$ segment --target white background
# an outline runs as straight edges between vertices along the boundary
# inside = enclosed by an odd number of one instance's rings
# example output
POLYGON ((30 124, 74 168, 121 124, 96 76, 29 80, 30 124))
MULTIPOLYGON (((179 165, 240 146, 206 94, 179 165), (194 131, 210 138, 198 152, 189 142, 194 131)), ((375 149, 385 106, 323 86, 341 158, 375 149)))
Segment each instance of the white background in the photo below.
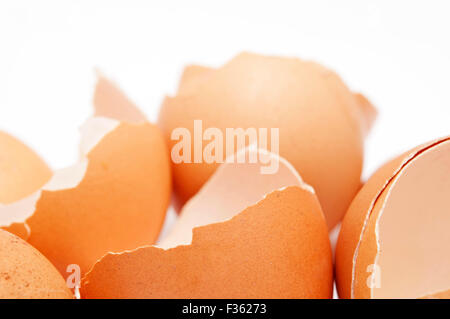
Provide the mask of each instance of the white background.
POLYGON ((94 68, 98 68, 117 82, 154 122, 164 95, 174 93, 184 64, 192 63, 219 66, 242 50, 266 54, 296 56, 317 61, 337 71, 351 88, 367 95, 379 110, 379 117, 366 145, 365 178, 389 158, 421 143, 450 133, 450 1, 282 1, 128 1, 0 1, 0 129, 15 135, 30 145, 55 169, 71 165, 78 157, 78 128, 92 112, 91 102, 95 78, 94 68))
POLYGON ((367 142, 365 177, 390 157, 418 144, 450 133, 450 1, 270 1, 160 1, 0 1, 0 128, 24 140, 48 161, 54 169, 72 164, 78 156, 78 128, 91 113, 91 101, 95 77, 93 69, 97 67, 115 80, 154 122, 164 95, 174 93, 183 66, 191 62, 219 66, 244 49, 259 53, 295 56, 315 60, 337 71, 351 88, 367 95, 379 109, 378 121, 367 142))

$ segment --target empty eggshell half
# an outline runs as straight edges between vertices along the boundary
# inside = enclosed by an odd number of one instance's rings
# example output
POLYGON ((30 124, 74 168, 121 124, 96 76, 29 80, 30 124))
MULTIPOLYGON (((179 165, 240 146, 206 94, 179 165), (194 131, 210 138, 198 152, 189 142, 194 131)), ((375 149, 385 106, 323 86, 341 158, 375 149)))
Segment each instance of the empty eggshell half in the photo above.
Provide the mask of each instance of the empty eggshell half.
MULTIPOLYGON (((180 141, 172 139, 172 134, 176 128, 187 128, 194 137, 194 120, 202 120, 203 130, 218 128, 225 134, 227 128, 254 128, 279 129, 279 154, 284 157, 299 171, 306 182, 313 186, 321 203, 330 229, 334 227, 341 219, 361 185, 360 177, 363 159, 363 141, 375 118, 377 112, 365 97, 350 91, 339 77, 333 72, 315 63, 293 58, 270 57, 247 53, 242 53, 220 68, 215 69, 199 66, 188 66, 182 75, 177 96, 166 98, 161 109, 158 122, 171 149, 180 141)), ((174 185, 177 200, 182 204, 192 197, 211 176, 219 164, 205 161, 199 162, 189 162, 173 163, 174 185)), ((227 158, 239 150, 227 150, 224 143, 223 153, 227 158)), ((207 145, 205 140, 203 147, 207 145)), ((247 142, 247 146, 253 143, 247 142)))
POLYGON ((10 135, 0 131, 0 205, 14 202, 27 196, 33 193, 42 187, 52 177, 52 172, 43 160, 33 151, 21 142, 10 135))
POLYGON ((0 229, 0 299, 73 299, 73 295, 67 287, 65 281, 61 275, 50 262, 35 249, 27 243, 9 232, 0 229))
POLYGON ((336 252, 336 264, 337 286, 341 298, 450 298, 450 231, 450 138, 444 138, 416 148, 387 163, 372 176, 358 194, 351 205, 342 225, 336 252))
POLYGON ((253 163, 226 162, 220 166, 195 197, 186 204, 172 232, 156 246, 148 246, 116 254, 111 253, 102 258, 83 279, 81 290, 81 298, 330 298, 332 294, 333 275, 331 251, 326 223, 314 190, 303 182, 293 167, 286 161, 271 153, 250 147, 238 153, 236 158, 258 154, 262 160, 279 159, 279 170, 274 174, 261 174, 261 162, 253 163))
MULTIPOLYGON (((81 160, 71 167, 56 171, 51 180, 35 193, 21 200, 0 207, 0 226, 23 237, 43 254, 64 274, 68 265, 76 264, 80 266, 82 273, 88 271, 95 262, 107 253, 131 249, 155 242, 159 234, 169 202, 171 189, 170 164, 167 149, 162 135, 157 127, 145 121, 131 122, 131 117, 126 117, 127 105, 123 103, 121 110, 126 113, 114 113, 117 118, 93 117, 82 126, 81 160), (124 122, 117 119, 122 115, 127 118, 124 122)), ((102 93, 103 101, 96 100, 96 109, 104 102, 108 102, 107 95, 119 96, 114 87, 109 81, 100 79, 99 87, 106 91, 102 93)), ((102 115, 108 112, 107 106, 103 106, 102 115)))

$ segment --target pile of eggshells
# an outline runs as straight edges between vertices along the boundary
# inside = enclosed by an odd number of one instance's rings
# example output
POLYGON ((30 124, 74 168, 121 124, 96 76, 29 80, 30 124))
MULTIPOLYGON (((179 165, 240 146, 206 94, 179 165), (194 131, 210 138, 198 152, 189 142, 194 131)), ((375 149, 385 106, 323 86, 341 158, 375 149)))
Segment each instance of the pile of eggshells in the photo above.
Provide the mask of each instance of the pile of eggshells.
POLYGON ((385 164, 363 184, 361 180, 364 139, 376 118, 376 110, 363 95, 351 92, 338 75, 321 65, 294 58, 271 57, 242 53, 218 69, 189 65, 183 73, 176 96, 165 98, 156 125, 149 123, 143 113, 109 80, 99 74, 93 102, 95 113, 81 128, 80 159, 73 166, 53 172, 30 148, 9 135, 0 131, 0 298, 332 298, 334 282, 340 298, 450 298, 450 137, 437 139, 404 153, 385 164), (171 155, 177 141, 171 137, 175 128, 186 128, 193 136, 195 120, 201 120, 204 128, 279 128, 279 152, 250 145, 223 154, 228 160, 221 162, 173 162, 171 155), (171 201, 179 216, 168 233, 161 238, 160 233, 171 201), (277 161, 278 169, 271 174, 264 174, 262 167, 271 160, 277 161), (329 233, 333 230, 339 234, 334 255, 329 233), (244 160, 252 156, 259 159, 252 162, 244 160))

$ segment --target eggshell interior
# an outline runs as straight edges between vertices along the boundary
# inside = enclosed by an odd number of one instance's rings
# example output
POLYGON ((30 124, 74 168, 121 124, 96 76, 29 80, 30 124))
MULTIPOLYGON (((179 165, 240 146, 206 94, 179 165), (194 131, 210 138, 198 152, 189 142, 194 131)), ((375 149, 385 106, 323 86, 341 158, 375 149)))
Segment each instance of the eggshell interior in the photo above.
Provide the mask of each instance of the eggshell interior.
POLYGON ((275 190, 290 186, 299 186, 315 192, 310 186, 304 183, 293 167, 284 159, 279 157, 272 153, 251 146, 241 151, 221 165, 199 192, 184 207, 177 222, 172 229, 171 233, 157 245, 163 248, 171 248, 183 244, 191 244, 192 228, 228 220, 249 206, 263 199, 265 195, 275 190), (278 162, 278 171, 274 174, 261 174, 261 168, 272 160, 278 162), (252 156, 259 159, 257 162, 251 163, 248 159, 252 156))
POLYGON ((443 295, 448 288, 448 277, 445 271, 448 267, 448 249, 442 243, 448 240, 447 228, 449 224, 446 207, 448 207, 448 164, 449 158, 448 137, 418 147, 402 155, 383 166, 369 180, 354 200, 343 222, 336 253, 336 264, 337 282, 340 298, 414 298, 443 295), (367 284, 374 276, 379 279, 380 286, 367 284))
POLYGON ((450 146, 450 140, 425 151, 404 168, 397 178, 395 183, 390 190, 377 222, 379 249, 375 262, 379 265, 381 272, 381 288, 372 288, 372 298, 417 298, 450 289, 450 250, 448 246, 450 242, 450 146))
POLYGON ((67 287, 65 281, 51 263, 34 248, 19 238, 5 231, 0 229, 0 299, 72 299, 73 295, 67 287))
MULTIPOLYGON (((303 177, 306 182, 314 187, 321 202, 330 230, 340 221, 351 201, 361 186, 360 178, 363 156, 363 140, 373 122, 376 112, 366 98, 352 93, 335 73, 315 63, 289 58, 270 57, 247 53, 242 53, 220 68, 214 69, 196 66, 191 66, 186 69, 181 80, 178 94, 174 97, 167 97, 163 103, 158 122, 164 133, 170 149, 178 142, 171 139, 171 134, 175 128, 187 128, 194 137, 194 120, 202 120, 203 129, 217 128, 223 132, 228 128, 280 128, 280 155, 287 159, 303 177)), ((194 195, 209 178, 218 167, 217 163, 204 163, 173 163, 174 185, 177 198, 182 204, 194 195)), ((238 149, 228 152, 224 149, 226 156, 234 154, 238 149)))
POLYGON ((411 153, 406 154, 395 159, 387 163, 378 169, 359 192, 353 201, 342 223, 336 248, 336 280, 339 297, 347 299, 352 297, 353 282, 355 271, 356 258, 358 254, 362 236, 366 227, 374 205, 395 174, 402 168, 405 163, 417 153, 411 150, 411 153))

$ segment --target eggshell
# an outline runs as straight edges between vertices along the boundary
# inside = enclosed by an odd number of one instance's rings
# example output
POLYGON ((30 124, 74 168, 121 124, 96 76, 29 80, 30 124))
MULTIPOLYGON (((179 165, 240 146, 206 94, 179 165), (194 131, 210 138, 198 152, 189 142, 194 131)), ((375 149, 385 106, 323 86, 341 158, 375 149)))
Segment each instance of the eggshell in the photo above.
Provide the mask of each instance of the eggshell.
POLYGON ((82 159, 76 165, 56 172, 52 179, 38 192, 22 200, 0 208, 0 225, 13 232, 17 232, 41 252, 64 274, 68 265, 75 264, 80 265, 82 273, 88 271, 95 262, 107 253, 132 249, 155 242, 163 223, 170 198, 171 186, 170 166, 167 149, 161 133, 157 127, 147 122, 132 123, 103 117, 93 117, 83 126, 81 147, 82 159))
POLYGON ((448 229, 450 225, 450 217, 448 213, 450 188, 450 138, 444 138, 420 146, 392 160, 379 169, 368 181, 353 201, 343 222, 336 250, 336 273, 339 296, 343 298, 411 298, 448 296, 450 281, 448 270, 450 266, 450 251, 447 244, 450 240, 448 229), (378 285, 368 285, 374 275, 379 281, 378 285))
POLYGON ((189 65, 185 67, 179 83, 178 94, 187 94, 192 91, 196 92, 195 91, 209 75, 213 73, 214 69, 208 67, 196 65, 189 65))
POLYGON ((42 159, 28 147, 18 140, 10 135, 0 131, 0 204, 7 204, 23 198, 33 193, 45 184, 52 177, 52 172, 42 159))
POLYGON ((105 77, 102 73, 97 71, 98 79, 95 90, 93 103, 95 108, 95 116, 106 117, 134 123, 146 122, 146 117, 138 108, 112 81, 105 77))
MULTIPOLYGON (((260 165, 248 163, 225 163, 219 168, 196 196, 186 204, 172 233, 157 246, 148 246, 117 254, 109 254, 102 258, 84 278, 81 289, 81 298, 330 298, 332 294, 333 274, 331 252, 326 223, 314 190, 303 182, 290 164, 281 158, 279 172, 274 175, 259 174, 260 165), (205 210, 209 210, 211 214, 205 214, 205 210), (240 213, 240 207, 246 207, 240 213), (255 204, 247 207, 249 203, 255 204)), ((275 156, 268 153, 263 156, 275 156)))
POLYGON ((428 295, 423 297, 423 299, 450 299, 450 289, 445 291, 435 293, 435 294, 428 295))
MULTIPOLYGON (((372 105, 360 94, 353 94, 335 73, 315 63, 292 58, 269 57, 246 53, 242 53, 220 68, 214 69, 196 66, 191 66, 186 69, 181 80, 178 93, 175 97, 167 97, 163 103, 158 122, 171 148, 179 141, 171 140, 171 133, 176 128, 188 128, 193 137, 193 120, 203 120, 203 131, 210 127, 218 128, 224 132, 226 128, 280 128, 280 154, 293 164, 308 184, 314 187, 321 202, 330 230, 340 221, 353 198, 361 186, 360 178, 363 158, 363 140, 373 122, 376 112, 372 105)), ((173 164, 174 186, 178 202, 183 204, 196 193, 218 167, 217 163, 179 163, 173 164)))
POLYGON ((0 299, 72 299, 73 295, 67 287, 65 281, 51 263, 34 248, 19 238, 5 231, 0 229, 0 299))

